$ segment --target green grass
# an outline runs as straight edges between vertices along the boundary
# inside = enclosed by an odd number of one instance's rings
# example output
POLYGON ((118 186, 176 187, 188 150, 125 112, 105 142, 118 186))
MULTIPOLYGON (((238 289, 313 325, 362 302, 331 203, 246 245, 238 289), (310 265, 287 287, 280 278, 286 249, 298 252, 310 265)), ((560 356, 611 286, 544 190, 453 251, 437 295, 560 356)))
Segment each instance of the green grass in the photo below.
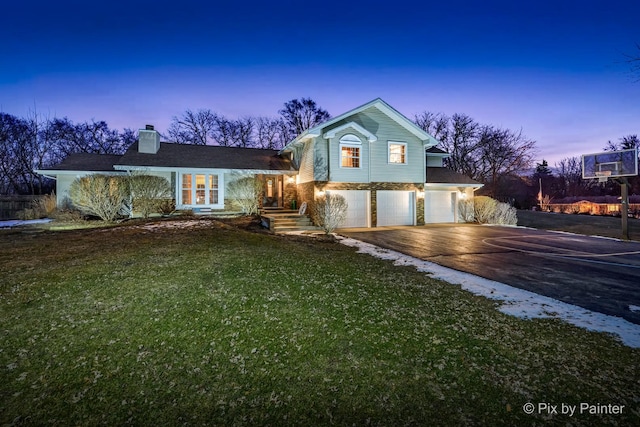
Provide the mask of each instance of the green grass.
POLYGON ((550 320, 523 321, 497 312, 494 303, 405 267, 397 267, 331 241, 287 238, 239 231, 211 221, 195 221, 205 227, 151 230, 129 226, 75 231, 4 234, 0 240, 0 424, 125 425, 446 425, 637 424, 640 387, 640 351, 623 346, 613 338, 550 320), (527 402, 625 404, 622 415, 526 415, 521 408, 527 402))

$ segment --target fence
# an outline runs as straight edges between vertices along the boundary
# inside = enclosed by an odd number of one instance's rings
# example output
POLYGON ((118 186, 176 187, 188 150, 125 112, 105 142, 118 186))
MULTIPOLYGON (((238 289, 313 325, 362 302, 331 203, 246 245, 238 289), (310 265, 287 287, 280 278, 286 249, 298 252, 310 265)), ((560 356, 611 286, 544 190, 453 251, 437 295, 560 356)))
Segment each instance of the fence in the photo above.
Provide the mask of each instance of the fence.
POLYGON ((8 196, 4 195, 0 195, 0 220, 19 219, 24 219, 22 214, 25 209, 29 209, 33 207, 33 201, 42 197, 44 197, 39 195, 30 195, 26 196, 14 195, 8 196))

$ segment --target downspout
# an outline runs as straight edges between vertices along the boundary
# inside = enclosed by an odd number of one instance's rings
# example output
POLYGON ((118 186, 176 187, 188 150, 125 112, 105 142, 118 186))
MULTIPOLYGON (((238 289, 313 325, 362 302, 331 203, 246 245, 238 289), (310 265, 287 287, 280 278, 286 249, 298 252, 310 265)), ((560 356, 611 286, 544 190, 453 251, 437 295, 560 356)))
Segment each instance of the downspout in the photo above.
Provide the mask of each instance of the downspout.
POLYGON ((372 149, 371 144, 372 144, 367 138, 368 146, 368 168, 367 166, 368 177, 367 182, 370 183, 371 183, 371 153, 372 149))

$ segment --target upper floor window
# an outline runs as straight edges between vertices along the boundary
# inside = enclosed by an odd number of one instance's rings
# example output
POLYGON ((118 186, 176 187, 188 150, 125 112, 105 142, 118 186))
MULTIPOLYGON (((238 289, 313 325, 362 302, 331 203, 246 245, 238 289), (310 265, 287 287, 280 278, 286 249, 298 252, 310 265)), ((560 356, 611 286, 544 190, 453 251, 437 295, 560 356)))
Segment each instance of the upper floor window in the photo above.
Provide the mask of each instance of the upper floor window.
POLYGON ((346 146, 341 146, 341 167, 360 168, 360 147, 346 146))
POLYGON ((355 135, 351 134, 347 134, 340 138, 340 149, 341 167, 350 168, 360 168, 361 144, 361 140, 355 135))
POLYGON ((390 164, 406 164, 407 162, 406 149, 407 151, 407 144, 405 143, 393 142, 389 142, 388 147, 388 160, 390 164))

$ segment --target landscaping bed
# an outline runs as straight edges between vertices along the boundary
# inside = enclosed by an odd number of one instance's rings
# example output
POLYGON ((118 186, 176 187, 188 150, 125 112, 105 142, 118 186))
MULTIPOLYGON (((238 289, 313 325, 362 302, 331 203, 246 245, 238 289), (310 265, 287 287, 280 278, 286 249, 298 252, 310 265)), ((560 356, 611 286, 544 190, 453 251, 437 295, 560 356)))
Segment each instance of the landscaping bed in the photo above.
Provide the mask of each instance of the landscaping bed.
POLYGON ((554 320, 522 320, 497 312, 495 303, 414 270, 358 253, 327 238, 277 236, 241 230, 255 226, 250 221, 198 218, 130 223, 105 228, 3 234, 0 243, 0 422, 4 425, 123 425, 366 425, 634 425, 639 418, 640 350, 626 347, 607 335, 591 332, 554 320), (538 402, 556 405, 581 403, 625 405, 620 414, 553 414, 538 410, 538 402), (522 409, 529 402, 537 406, 531 416, 522 409))

